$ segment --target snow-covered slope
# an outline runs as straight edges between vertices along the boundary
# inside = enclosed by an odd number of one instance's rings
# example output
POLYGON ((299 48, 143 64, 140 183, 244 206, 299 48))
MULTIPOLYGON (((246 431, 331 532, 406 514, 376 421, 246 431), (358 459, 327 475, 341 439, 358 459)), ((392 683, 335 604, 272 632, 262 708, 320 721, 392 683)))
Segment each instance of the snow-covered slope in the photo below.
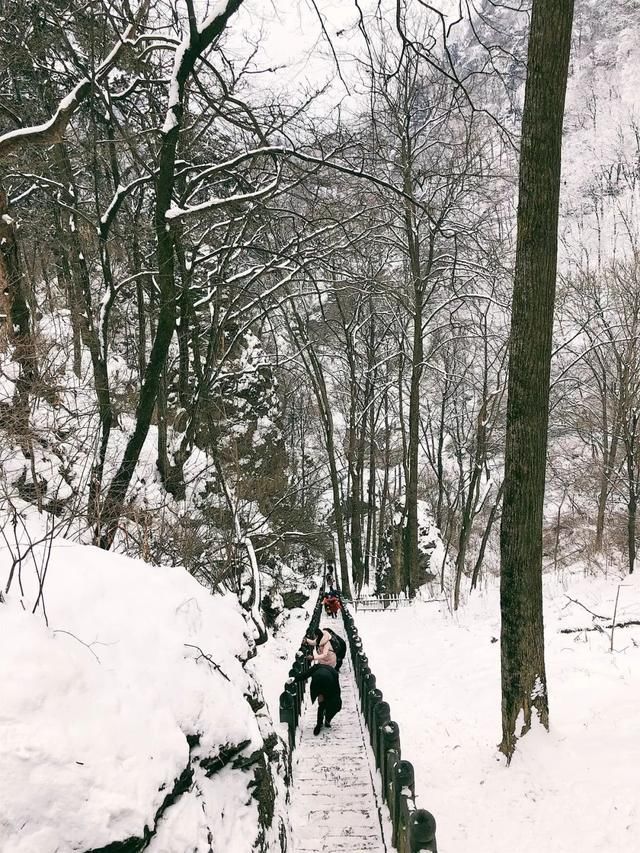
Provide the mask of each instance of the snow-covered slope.
POLYGON ((640 24, 638 20, 638 4, 629 0, 617 0, 604 4, 595 0, 576 0, 570 71, 567 93, 563 155, 562 217, 560 231, 565 269, 581 265, 595 271, 602 264, 628 252, 636 238, 638 203, 638 154, 640 150, 638 131, 638 64, 640 60, 640 24))
POLYGON ((356 614, 369 664, 400 728, 404 757, 415 764, 418 806, 431 810, 437 819, 439 848, 450 853, 635 853, 638 849, 640 818, 636 783, 640 752, 640 626, 616 628, 611 651, 611 624, 619 591, 616 623, 640 619, 640 585, 635 575, 623 580, 614 572, 590 576, 580 570, 547 577, 545 585, 545 628, 551 728, 548 734, 538 726, 519 742, 510 768, 496 749, 501 737, 500 698, 500 625, 498 589, 495 581, 452 616, 444 605, 424 602, 393 612, 356 614))
MULTIPOLYGON (((284 786, 283 745, 274 731, 258 685, 243 665, 254 652, 251 633, 234 596, 212 596, 181 568, 161 567, 57 539, 48 558, 45 544, 36 547, 21 569, 24 595, 20 595, 17 576, 0 610, 0 849, 5 853, 45 853, 98 850, 129 839, 134 851, 153 835, 147 849, 156 853, 280 850, 279 838, 287 833, 281 812, 284 786), (37 594, 36 571, 47 569, 44 591, 48 628, 41 607, 31 614, 37 594)), ((0 548, 0 581, 4 590, 12 560, 6 547, 0 548)))

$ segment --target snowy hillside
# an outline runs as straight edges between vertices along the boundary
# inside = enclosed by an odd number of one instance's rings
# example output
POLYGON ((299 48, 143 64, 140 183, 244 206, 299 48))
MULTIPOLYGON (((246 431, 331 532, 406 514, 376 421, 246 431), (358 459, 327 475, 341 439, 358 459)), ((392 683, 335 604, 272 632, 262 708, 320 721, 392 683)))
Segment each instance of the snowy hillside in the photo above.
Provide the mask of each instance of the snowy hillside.
POLYGON ((449 853, 626 853, 638 851, 640 812, 635 782, 640 759, 640 586, 637 577, 624 579, 615 573, 587 575, 578 570, 548 577, 545 586, 545 630, 551 725, 548 735, 539 727, 520 741, 509 769, 497 751, 500 734, 500 624, 498 589, 493 581, 454 617, 443 604, 418 602, 410 608, 386 613, 357 613, 357 622, 370 665, 400 727, 404 755, 415 765, 419 806, 431 810, 438 820, 438 848, 449 853), (614 629, 610 628, 619 590, 616 623, 635 621, 635 625, 614 629))
POLYGON ((637 3, 621 0, 605 4, 589 0, 577 0, 573 31, 571 64, 567 93, 563 158, 563 213, 560 230, 565 269, 585 264, 592 269, 600 269, 603 264, 628 253, 634 247, 638 204, 637 163, 640 143, 638 133, 637 69, 640 58, 640 46, 637 3))
MULTIPOLYGON (((294 764, 277 718, 279 697, 323 575, 330 567, 345 597, 399 595, 407 606, 397 612, 355 614, 373 670, 401 725, 403 756, 415 763, 420 804, 437 815, 441 853, 637 853, 640 828, 636 778, 640 754, 640 591, 635 573, 640 482, 640 1, 576 0, 564 126, 556 299, 544 312, 536 308, 553 290, 555 270, 527 272, 529 325, 512 334, 518 181, 527 43, 533 1, 303 0, 73 4, 9 0, 0 14, 0 853, 286 853, 296 846, 287 815, 294 764), (521 737, 508 770, 496 747, 508 687, 501 683, 500 537, 530 543, 502 575, 524 590, 522 564, 536 582, 545 575, 545 643, 522 630, 538 590, 503 600, 509 630, 543 658, 521 683, 521 710, 539 700, 547 653, 551 731, 521 737), (550 435, 531 464, 523 441, 513 482, 536 498, 503 518, 508 387, 545 391, 513 408, 519 418, 542 415, 532 438, 550 435), (510 387, 510 357, 543 314, 553 343, 550 376, 528 381, 548 353, 534 350, 510 387), (518 537, 545 499, 541 526, 518 537)), ((553 232, 540 255, 555 258, 553 232)), ((529 249, 541 238, 521 229, 529 249)))
MULTIPOLYGON (((275 733, 258 684, 244 666, 255 653, 251 630, 234 596, 212 596, 181 568, 159 567, 56 538, 49 553, 47 542, 33 548, 21 568, 22 596, 16 583, 3 606, 0 622, 0 682, 4 685, 0 721, 0 848, 7 853, 54 853, 58 851, 97 851, 128 840, 130 850, 146 849, 159 853, 274 850, 287 830, 283 804, 284 784, 283 743, 275 733), (32 614, 38 591, 37 574, 47 574, 44 598, 32 614)), ((4 589, 17 545, 0 549, 0 581, 4 589)), ((28 525, 34 541, 38 538, 36 523, 28 525)), ((25 552, 29 544, 24 537, 19 546, 25 552)))

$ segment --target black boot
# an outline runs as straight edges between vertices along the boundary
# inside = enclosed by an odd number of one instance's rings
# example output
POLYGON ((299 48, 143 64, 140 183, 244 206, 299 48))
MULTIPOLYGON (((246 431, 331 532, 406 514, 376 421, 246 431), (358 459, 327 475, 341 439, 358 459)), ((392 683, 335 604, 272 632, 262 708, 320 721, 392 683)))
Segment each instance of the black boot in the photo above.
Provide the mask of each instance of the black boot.
POLYGON ((320 704, 318 709, 317 718, 317 722, 315 727, 313 731, 314 735, 318 735, 322 729, 324 716, 324 704, 320 704))

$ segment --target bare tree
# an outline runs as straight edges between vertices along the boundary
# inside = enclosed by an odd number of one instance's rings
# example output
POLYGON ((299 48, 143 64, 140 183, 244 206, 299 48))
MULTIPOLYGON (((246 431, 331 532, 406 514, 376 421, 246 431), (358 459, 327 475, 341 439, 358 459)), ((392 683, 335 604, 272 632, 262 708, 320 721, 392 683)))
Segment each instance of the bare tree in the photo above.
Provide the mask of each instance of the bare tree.
POLYGON ((542 534, 548 419, 549 381, 555 296, 562 131, 573 13, 573 0, 533 0, 530 31, 521 145, 517 240, 510 345, 505 462, 505 481, 501 530, 501 584, 502 740, 500 749, 510 761, 517 743, 516 725, 519 714, 524 714, 520 737, 530 729, 534 710, 543 726, 548 729, 549 714, 544 649, 542 586, 542 534))

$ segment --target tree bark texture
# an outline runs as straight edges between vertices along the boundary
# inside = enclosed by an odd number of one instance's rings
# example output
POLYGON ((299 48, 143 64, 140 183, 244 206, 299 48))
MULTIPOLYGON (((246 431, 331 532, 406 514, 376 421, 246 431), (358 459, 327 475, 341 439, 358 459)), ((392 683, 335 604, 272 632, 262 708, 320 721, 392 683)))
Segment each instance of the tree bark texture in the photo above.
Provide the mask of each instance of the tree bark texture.
POLYGON ((516 724, 522 713, 522 736, 530 727, 534 709, 542 725, 548 729, 549 715, 545 665, 542 587, 542 535, 548 420, 549 384, 557 262, 557 232, 559 207, 562 131, 574 0, 533 0, 521 142, 517 239, 510 346, 504 497, 500 539, 501 555, 501 634, 502 738, 500 748, 510 761, 517 743, 516 724))
POLYGON ((628 480, 628 501, 627 506, 628 510, 627 527, 628 555, 629 575, 634 572, 636 557, 636 526, 637 504, 636 463, 636 439, 638 423, 638 413, 633 411, 630 422, 625 431, 625 439, 626 461, 628 480))
POLYGON ((15 227, 8 210, 6 193, 0 189, 0 353, 10 344, 13 346, 13 358, 20 368, 13 403, 13 428, 19 441, 24 447, 28 447, 29 423, 30 408, 29 403, 30 394, 38 373, 35 346, 31 331, 30 314, 23 275, 20 266, 15 227))

